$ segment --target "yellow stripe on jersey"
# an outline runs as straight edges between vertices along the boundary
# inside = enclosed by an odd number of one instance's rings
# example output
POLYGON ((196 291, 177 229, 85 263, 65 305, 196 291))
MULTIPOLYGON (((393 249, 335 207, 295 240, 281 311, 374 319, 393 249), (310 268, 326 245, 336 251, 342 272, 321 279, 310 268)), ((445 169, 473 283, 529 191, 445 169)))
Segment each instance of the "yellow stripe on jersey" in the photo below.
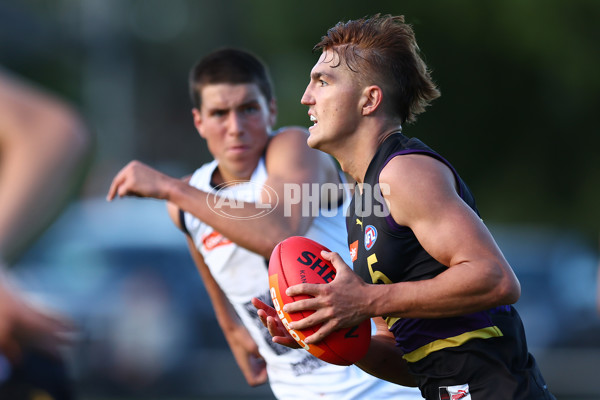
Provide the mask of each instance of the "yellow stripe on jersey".
POLYGON ((403 358, 410 362, 417 362, 433 352, 441 350, 445 348, 453 347, 457 347, 473 339, 485 339, 504 336, 497 326, 492 326, 473 331, 463 333, 463 334, 449 338, 436 340, 421 347, 411 352, 404 355, 403 358))
POLYGON ((387 324, 389 329, 391 329, 395 322, 399 320, 401 318, 399 317, 387 317, 386 316, 385 321, 387 324))

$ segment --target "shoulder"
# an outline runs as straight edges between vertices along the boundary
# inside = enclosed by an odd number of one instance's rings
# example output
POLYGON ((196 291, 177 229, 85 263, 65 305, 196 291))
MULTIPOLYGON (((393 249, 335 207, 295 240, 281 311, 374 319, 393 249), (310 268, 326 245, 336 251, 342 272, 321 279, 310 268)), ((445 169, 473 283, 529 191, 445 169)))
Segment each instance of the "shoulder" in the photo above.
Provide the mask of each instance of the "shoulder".
POLYGON ((305 128, 293 126, 280 128, 270 139, 265 154, 265 159, 267 166, 271 163, 276 162, 286 163, 307 162, 318 160, 322 158, 322 153, 309 147, 307 141, 309 134, 305 128))
POLYGON ((308 130, 301 127, 292 126, 279 129, 271 138, 266 150, 265 157, 265 165, 268 172, 269 176, 285 176, 289 178, 307 182, 330 181, 336 181, 340 179, 337 176, 337 169, 335 164, 329 155, 308 146, 307 141, 309 134, 308 130))
POLYGON ((308 130, 302 127, 294 126, 290 126, 286 127, 283 127, 274 132, 270 139, 267 149, 267 152, 272 149, 284 148, 290 146, 296 146, 300 144, 304 147, 308 148, 306 141, 309 135, 308 130))
POLYGON ((455 177, 449 167, 435 158, 421 154, 408 154, 394 157, 384 166, 380 173, 378 182, 382 193, 390 208, 393 216, 397 223, 410 226, 410 220, 430 211, 432 207, 445 207, 453 199, 457 198, 455 177))
POLYGON ((381 169, 379 176, 379 183, 398 186, 402 185, 417 186, 426 186, 451 183, 454 181, 454 176, 452 171, 447 165, 435 158, 424 154, 408 154, 395 156, 381 169))
POLYGON ((182 178, 181 179, 190 185, 197 188, 201 189, 206 190, 210 189, 210 181, 213 174, 218 165, 218 161, 213 160, 209 162, 204 164, 198 168, 190 174, 182 178))
MULTIPOLYGON (((183 217, 183 210, 179 208, 179 206, 167 200, 166 205, 167 212, 172 221, 177 228, 185 232, 187 231, 183 217)), ((181 181, 194 187, 192 180, 197 177, 198 173, 207 165, 212 163, 207 163, 202 167, 196 170, 194 173, 186 175, 180 178, 181 181)))

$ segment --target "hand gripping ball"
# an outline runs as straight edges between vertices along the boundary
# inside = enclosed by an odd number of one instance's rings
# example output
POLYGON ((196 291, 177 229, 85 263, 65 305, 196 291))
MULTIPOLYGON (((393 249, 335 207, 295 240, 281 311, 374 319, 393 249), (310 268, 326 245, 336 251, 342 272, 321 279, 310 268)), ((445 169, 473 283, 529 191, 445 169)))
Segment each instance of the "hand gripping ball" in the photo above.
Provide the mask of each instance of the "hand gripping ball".
POLYGON ((311 297, 306 295, 290 297, 285 294, 286 289, 291 286, 302 283, 308 283, 327 284, 334 279, 336 271, 330 262, 323 259, 320 254, 322 250, 331 251, 315 241, 304 237, 295 236, 282 241, 274 248, 269 261, 269 278, 270 292, 274 307, 279 317, 290 334, 298 343, 302 347, 321 360, 338 365, 350 365, 361 359, 367 352, 371 338, 371 326, 369 318, 356 326, 343 329, 333 332, 317 344, 304 344, 304 339, 316 331, 320 325, 304 330, 293 330, 288 327, 289 322, 302 319, 310 315, 314 311, 305 311, 289 314, 282 311, 283 305, 294 301, 311 297))

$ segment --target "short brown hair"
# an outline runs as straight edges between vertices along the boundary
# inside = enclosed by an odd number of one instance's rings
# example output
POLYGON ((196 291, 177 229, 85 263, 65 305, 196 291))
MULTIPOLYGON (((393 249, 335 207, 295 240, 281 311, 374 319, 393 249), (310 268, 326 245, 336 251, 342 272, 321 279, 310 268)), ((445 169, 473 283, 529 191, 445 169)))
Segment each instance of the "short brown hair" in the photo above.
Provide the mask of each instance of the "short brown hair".
POLYGON ((269 72, 265 63, 255 55, 247 51, 233 48, 222 48, 207 55, 194 65, 189 74, 189 88, 191 100, 195 108, 200 108, 202 100, 201 97, 201 90, 205 85, 222 83, 231 84, 242 84, 255 83, 268 102, 273 98, 273 87, 269 72))
POLYGON ((327 34, 315 45, 314 50, 333 51, 339 55, 340 63, 344 62, 350 70, 359 73, 364 83, 379 85, 384 93, 384 106, 386 110, 399 116, 402 123, 415 121, 417 115, 424 112, 429 103, 441 95, 431 78, 429 70, 420 56, 418 47, 412 27, 404 22, 404 16, 396 16, 376 14, 372 17, 340 22, 328 30, 327 34))

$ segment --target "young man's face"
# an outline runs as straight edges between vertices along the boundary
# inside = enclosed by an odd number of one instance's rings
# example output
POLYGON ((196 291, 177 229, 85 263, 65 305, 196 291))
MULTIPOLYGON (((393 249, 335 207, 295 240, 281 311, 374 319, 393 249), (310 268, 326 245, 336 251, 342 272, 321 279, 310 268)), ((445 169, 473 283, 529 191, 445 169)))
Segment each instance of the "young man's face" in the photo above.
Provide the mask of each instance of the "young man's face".
POLYGON ((301 100, 302 104, 310 106, 308 113, 313 124, 309 129, 310 136, 307 142, 309 146, 329 153, 332 148, 356 129, 361 112, 359 101, 361 93, 361 88, 358 82, 358 74, 350 70, 344 62, 340 62, 337 53, 330 51, 324 51, 311 71, 310 81, 301 100))
POLYGON ((201 110, 193 109, 194 123, 201 136, 207 141, 208 148, 214 158, 219 161, 219 170, 222 181, 239 180, 245 180, 249 179, 264 151, 272 126, 275 122, 276 112, 275 102, 268 103, 256 84, 211 84, 203 87, 201 91, 201 110))

